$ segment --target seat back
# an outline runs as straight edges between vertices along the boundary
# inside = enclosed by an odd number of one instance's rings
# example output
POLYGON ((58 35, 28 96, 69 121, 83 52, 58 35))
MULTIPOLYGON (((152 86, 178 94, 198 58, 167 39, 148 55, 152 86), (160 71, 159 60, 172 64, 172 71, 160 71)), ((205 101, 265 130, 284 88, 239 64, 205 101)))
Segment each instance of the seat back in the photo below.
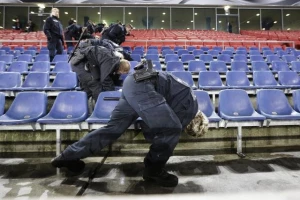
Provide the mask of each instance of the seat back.
POLYGON ((297 57, 292 55, 284 55, 283 54, 282 59, 288 63, 291 63, 293 61, 297 61, 297 57))
POLYGON ((16 61, 12 63, 7 70, 8 72, 12 72, 27 73, 28 71, 28 63, 25 61, 16 61))
POLYGON ((250 59, 251 62, 256 61, 265 61, 263 57, 260 55, 252 55, 251 54, 250 59))
POLYGON ((155 69, 159 71, 162 71, 162 69, 160 61, 152 61, 153 67, 155 69))
POLYGON ((198 79, 199 87, 202 86, 221 86, 223 85, 222 81, 218 72, 214 71, 210 71, 208 72, 199 72, 199 77, 198 79))
POLYGON ((63 54, 61 55, 55 55, 55 56, 52 62, 56 63, 57 62, 67 62, 68 60, 68 55, 63 54))
POLYGON ((162 56, 164 57, 168 54, 175 54, 173 50, 169 49, 166 49, 162 50, 162 56))
POLYGON ((295 110, 295 111, 300 112, 300 90, 294 90, 293 93, 293 105, 295 106, 293 106, 295 110))
POLYGON ((159 59, 159 55, 157 54, 148 54, 144 57, 148 60, 157 61, 161 61, 159 59))
POLYGON ((178 78, 185 82, 185 83, 191 87, 195 86, 194 85, 194 82, 192 76, 190 72, 182 71, 175 71, 171 73, 173 74, 173 75, 178 78))
POLYGON ((179 56, 175 54, 169 54, 165 55, 165 63, 167 63, 171 61, 179 61, 179 56))
POLYGON ((228 71, 226 74, 226 80, 227 86, 236 86, 234 87, 243 86, 250 86, 250 82, 245 72, 241 71, 228 71))
POLYGON ((224 55, 230 55, 228 56, 233 57, 233 51, 229 50, 224 50, 220 53, 224 55))
POLYGON ((30 72, 49 72, 50 70, 50 62, 48 61, 37 61, 39 62, 34 62, 32 68, 31 67, 30 72))
POLYGON ((237 50, 236 53, 236 55, 245 55, 246 56, 247 55, 247 51, 245 50, 237 50))
POLYGON ((2 61, 0 61, 0 72, 5 72, 6 70, 6 62, 2 61))
POLYGON ((214 107, 212 103, 208 93, 206 91, 202 91, 198 90, 196 91, 194 91, 194 93, 197 99, 198 105, 198 110, 202 111, 206 116, 211 116, 214 111, 214 107))
MULTIPOLYGON (((177 54, 180 58, 183 54, 189 54, 189 51, 185 49, 179 49, 177 53, 177 54)), ((175 50, 174 49, 174 51, 175 51, 175 50)))
POLYGON ((7 63, 11 63, 13 60, 14 56, 9 54, 7 55, 0 55, 0 61, 3 61, 7 63))
POLYGON ((64 89, 75 89, 77 85, 77 78, 76 73, 72 72, 66 72, 68 73, 61 72, 63 73, 58 73, 55 78, 51 87, 56 88, 56 87, 64 89))
POLYGON ((281 59, 276 55, 268 55, 267 57, 267 61, 268 63, 272 63, 274 61, 281 61, 281 59))
POLYGON ((250 56, 255 55, 261 55, 260 51, 258 50, 250 50, 249 53, 250 56))
POLYGON ((23 61, 28 62, 32 62, 32 55, 30 54, 25 54, 18 56, 17 61, 23 61))
POLYGON ((180 61, 169 61, 168 63, 167 61, 166 70, 167 71, 185 71, 184 68, 183 63, 180 61))
POLYGON ((213 61, 213 56, 211 55, 205 54, 201 54, 199 58, 199 60, 204 61, 206 63, 211 63, 209 62, 213 61))
POLYGON ((3 115, 5 107, 5 94, 4 93, 0 93, 0 115, 3 115))
POLYGON ((45 72, 32 72, 28 74, 23 84, 22 85, 23 88, 28 88, 26 87, 35 88, 44 88, 48 86, 49 80, 49 73, 45 72))
POLYGON ((283 61, 273 61, 272 64, 272 71, 278 71, 276 72, 281 71, 290 71, 289 67, 287 63, 283 61))
POLYGON ((155 48, 157 49, 148 49, 151 47, 148 47, 147 54, 154 54, 158 55, 159 53, 157 47, 155 48))
POLYGON ((291 63, 291 67, 293 71, 300 72, 300 61, 292 61, 291 63))
POLYGON ((226 63, 231 63, 231 56, 227 54, 220 54, 222 55, 218 55, 217 60, 220 61, 224 61, 226 63))
POLYGON ((192 52, 192 53, 195 57, 199 57, 200 55, 204 54, 204 50, 200 49, 194 49, 192 52))
POLYGON ((191 60, 193 61, 189 61, 188 66, 188 71, 193 72, 207 71, 205 65, 206 64, 202 61, 200 60, 191 60))
POLYGON ((225 62, 221 61, 211 61, 210 64, 209 71, 225 72, 227 71, 227 68, 225 62))
POLYGON ((249 69, 247 63, 242 61, 233 61, 231 64, 231 71, 245 71, 245 72, 249 71, 249 69))
POLYGON ((49 63, 50 59, 50 58, 48 54, 41 54, 37 55, 34 61, 34 62, 43 61, 48 61, 49 63))
POLYGON ((57 62, 54 67, 52 71, 53 73, 64 72, 72 72, 70 64, 67 62, 57 62))
POLYGON ((259 71, 254 71, 253 74, 253 81, 254 85, 259 86, 274 86, 278 85, 272 72, 268 71, 264 71, 258 72, 259 71))
POLYGON ((195 59, 194 55, 190 54, 185 54, 181 55, 181 61, 185 63, 189 62, 190 61, 195 60, 195 59))
POLYGON ((300 78, 297 73, 298 72, 290 71, 279 71, 278 74, 278 80, 279 84, 286 86, 292 85, 293 86, 300 86, 300 78))
POLYGON ((252 71, 270 71, 270 70, 266 62, 264 61, 255 61, 251 63, 252 67, 252 71))
POLYGON ((132 54, 130 55, 134 62, 135 61, 140 62, 141 60, 141 56, 138 54, 132 54))
POLYGON ((219 94, 219 103, 218 107, 219 111, 219 114, 223 114, 229 116, 250 116, 253 114, 254 110, 248 95, 246 91, 241 89, 228 89, 226 90, 222 90, 219 94))
POLYGON ((234 57, 234 61, 239 61, 248 62, 247 56, 242 54, 236 54, 234 57))
POLYGON ((20 87, 21 83, 21 77, 20 73, 16 72, 3 72, 5 73, 0 73, 0 88, 11 88, 20 87))

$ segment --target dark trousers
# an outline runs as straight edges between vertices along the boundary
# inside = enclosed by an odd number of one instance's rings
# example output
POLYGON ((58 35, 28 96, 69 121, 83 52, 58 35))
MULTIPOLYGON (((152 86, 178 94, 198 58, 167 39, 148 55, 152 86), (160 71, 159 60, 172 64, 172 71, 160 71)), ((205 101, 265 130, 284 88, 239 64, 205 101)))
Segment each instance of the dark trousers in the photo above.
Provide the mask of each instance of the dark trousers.
MULTIPOLYGON (((65 34, 65 40, 70 41, 72 41, 72 37, 68 34, 65 34)), ((75 46, 73 44, 73 42, 66 42, 67 48, 75 46)))
POLYGON ((81 89, 87 93, 88 98, 91 97, 93 98, 95 102, 96 102, 99 95, 102 89, 101 85, 99 80, 94 80, 92 74, 88 72, 84 72, 77 75, 79 80, 81 89))
POLYGON ((51 37, 53 38, 49 41, 48 42, 47 46, 49 51, 50 61, 52 61, 56 54, 62 54, 63 52, 63 47, 61 39, 57 37, 51 37))

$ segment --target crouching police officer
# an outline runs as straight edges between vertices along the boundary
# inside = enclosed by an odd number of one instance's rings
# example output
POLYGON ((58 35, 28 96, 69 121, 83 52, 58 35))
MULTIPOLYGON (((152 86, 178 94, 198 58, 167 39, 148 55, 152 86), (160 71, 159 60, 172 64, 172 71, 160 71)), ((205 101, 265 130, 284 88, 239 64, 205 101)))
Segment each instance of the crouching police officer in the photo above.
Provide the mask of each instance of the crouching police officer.
POLYGON ((184 129, 188 134, 199 136, 207 131, 208 120, 202 113, 198 111, 198 106, 196 98, 193 93, 191 88, 186 84, 172 75, 165 72, 157 72, 153 70, 151 60, 147 63, 136 67, 135 73, 128 75, 123 84, 122 94, 117 106, 113 111, 110 120, 106 126, 91 132, 75 143, 69 146, 63 151, 61 155, 52 160, 52 165, 59 168, 64 167, 74 172, 78 172, 83 170, 85 166, 84 162, 80 160, 93 154, 97 154, 106 146, 114 141, 122 135, 126 130, 138 117, 142 118, 141 128, 146 139, 151 142, 150 150, 144 159, 145 169, 143 175, 143 179, 147 181, 154 181, 161 186, 174 187, 178 184, 178 178, 174 175, 170 174, 164 169, 167 162, 178 142, 181 133, 184 129))
POLYGON ((69 22, 69 26, 66 29, 64 33, 65 39, 65 40, 72 41, 70 42, 66 42, 67 46, 68 47, 72 47, 73 45, 72 38, 76 39, 74 40, 79 40, 80 36, 82 32, 82 28, 81 26, 76 24, 76 23, 72 18, 69 22))

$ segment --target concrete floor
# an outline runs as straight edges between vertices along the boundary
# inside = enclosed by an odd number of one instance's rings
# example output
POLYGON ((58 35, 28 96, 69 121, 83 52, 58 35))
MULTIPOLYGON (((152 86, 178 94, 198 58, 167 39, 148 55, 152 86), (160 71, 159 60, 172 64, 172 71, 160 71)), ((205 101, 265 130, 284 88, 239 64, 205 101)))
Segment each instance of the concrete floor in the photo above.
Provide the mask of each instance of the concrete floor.
POLYGON ((243 196, 252 197, 259 195, 265 199, 269 195, 282 199, 299 199, 300 183, 300 152, 287 152, 281 153, 248 154, 245 159, 240 159, 235 155, 231 154, 219 155, 191 156, 175 156, 170 159, 167 170, 175 174, 179 177, 179 183, 177 187, 173 188, 166 188, 157 186, 142 180, 143 166, 142 157, 108 157, 103 164, 101 163, 102 157, 94 157, 85 159, 87 165, 84 172, 81 175, 75 176, 62 170, 60 175, 56 175, 56 170, 49 165, 50 158, 28 158, 24 159, 12 158, 0 159, 0 199, 26 199, 65 198, 71 198, 75 196, 82 196, 86 198, 95 198, 101 196, 101 198, 120 198, 144 195, 148 198, 155 197, 149 195, 161 195, 158 197, 163 198, 162 194, 176 195, 176 197, 185 198, 180 195, 193 195, 189 197, 195 197, 195 195, 219 197, 217 200, 229 195, 231 199, 244 199, 243 196))

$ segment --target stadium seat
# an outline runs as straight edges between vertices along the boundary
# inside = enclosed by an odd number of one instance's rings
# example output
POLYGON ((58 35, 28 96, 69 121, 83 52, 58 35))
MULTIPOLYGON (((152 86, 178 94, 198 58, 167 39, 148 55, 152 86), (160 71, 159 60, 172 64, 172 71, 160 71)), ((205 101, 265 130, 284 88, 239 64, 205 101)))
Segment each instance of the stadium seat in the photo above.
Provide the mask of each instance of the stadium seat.
POLYGON ((218 55, 217 60, 220 61, 224 61, 226 63, 231 63, 231 56, 227 54, 220 54, 222 55, 218 55))
POLYGON ((162 50, 162 57, 164 57, 168 54, 175 54, 173 50, 169 49, 164 49, 166 50, 162 50))
MULTIPOLYGON (((34 50, 36 53, 37 51, 38 50, 36 46, 31 46, 26 49, 28 50, 34 50)), ((33 56, 34 56, 34 55, 33 54, 33 56)))
POLYGON ((247 51, 247 48, 245 47, 237 47, 237 51, 247 51))
POLYGON ((153 61, 152 64, 153 64, 153 68, 159 71, 162 71, 161 63, 158 61, 153 61))
POLYGON ((0 73, 0 89, 1 91, 5 91, 14 90, 16 88, 20 87, 21 83, 21 77, 20 73, 16 72, 3 72, 5 73, 0 73))
POLYGON ((47 107, 47 95, 43 92, 22 92, 17 94, 11 105, 7 111, 4 115, 0 116, 0 124, 3 125, 21 124, 30 123, 36 122, 39 118, 43 117, 46 113, 47 107))
POLYGON ((167 54, 165 57, 165 63, 167 63, 171 61, 179 61, 179 59, 178 55, 174 54, 167 54))
POLYGON ((248 61, 247 56, 242 54, 236 54, 235 56, 234 54, 234 59, 232 60, 237 61, 242 61, 247 63, 248 61))
POLYGON ((110 119, 111 114, 114 109, 117 105, 119 101, 118 98, 122 97, 121 96, 121 92, 117 91, 108 91, 104 92, 101 92, 99 96, 98 97, 95 107, 91 116, 87 119, 85 120, 89 123, 107 123, 110 119), (113 98, 116 98, 114 101, 113 98))
POLYGON ((133 71, 135 66, 137 66, 139 62, 137 61, 129 61, 130 65, 130 71, 133 71))
POLYGON ((211 48, 213 49, 211 50, 215 50, 218 51, 219 54, 223 49, 223 48, 219 46, 215 46, 211 48))
POLYGON ((264 56, 258 55, 252 55, 251 54, 250 59, 251 62, 256 61, 265 61, 263 57, 264 56))
POLYGON ((24 74, 28 73, 28 63, 25 61, 16 61, 12 63, 10 63, 12 64, 8 67, 7 72, 18 72, 22 74, 24 74))
POLYGON ((235 51, 234 47, 226 47, 225 50, 228 51, 234 52, 235 51))
POLYGON ((190 61, 195 60, 195 59, 194 55, 190 54, 185 54, 181 55, 181 61, 184 63, 188 63, 190 61))
POLYGON ((296 120, 300 119, 300 113, 299 113, 292 109, 283 91, 275 89, 267 89, 265 90, 259 90, 257 93, 257 109, 260 114, 264 115, 267 119, 278 120, 296 120))
POLYGON ((207 72, 199 72, 198 85, 199 89, 216 90, 224 89, 226 88, 223 84, 221 79, 219 73, 214 71, 209 71, 207 72))
POLYGON ((253 73, 255 71, 270 71, 269 67, 265 61, 254 61, 253 63, 252 61, 251 67, 252 65, 252 69, 253 73))
POLYGON ((210 62, 209 71, 216 71, 220 73, 226 73, 227 71, 227 67, 225 62, 221 61, 212 61, 210 62))
POLYGON ((250 50, 249 53, 250 56, 255 55, 257 55, 261 56, 261 54, 259 50, 250 50))
POLYGON ((157 50, 158 52, 158 47, 156 46, 149 46, 147 50, 147 51, 150 50, 157 50))
POLYGON ((7 71, 6 70, 6 62, 2 61, 0 61, 0 73, 3 72, 7 71))
POLYGON ((138 54, 132 54, 130 55, 134 62, 135 61, 140 62, 141 60, 141 56, 138 54))
POLYGON ((199 50, 205 51, 203 52, 207 52, 209 49, 209 47, 203 46, 199 48, 201 49, 199 50))
POLYGON ((193 60, 189 62, 188 65, 188 71, 193 72, 193 73, 203 71, 207 71, 206 66, 205 68, 205 64, 204 62, 200 60, 198 61, 199 60, 195 61, 197 60, 193 60))
POLYGON ((71 54, 73 51, 74 47, 73 46, 69 46, 67 49, 67 54, 71 54))
POLYGON ((1 50, 5 50, 7 54, 8 53, 11 51, 11 48, 7 46, 3 46, 2 45, 1 50))
POLYGON ((279 85, 275 79, 275 78, 272 72, 270 71, 254 71, 253 74, 253 81, 254 85, 260 88, 283 88, 283 87, 279 85))
POLYGON ((77 91, 66 91, 58 94, 50 111, 47 115, 39 119, 37 122, 41 124, 59 124, 74 123, 83 122, 88 116, 87 94, 85 92, 77 91))
POLYGON ((70 72, 64 73, 62 72, 57 74, 51 86, 44 89, 47 90, 60 90, 58 91, 65 90, 74 90, 76 88, 77 84, 77 78, 76 73, 72 72, 70 72))
POLYGON ((207 64, 207 63, 211 63, 209 62, 213 61, 213 56, 212 55, 202 54, 201 54, 199 58, 199 60, 200 60, 207 64))
POLYGON ((273 51, 269 50, 265 50, 264 52, 263 50, 263 56, 265 57, 270 56, 268 55, 274 56, 274 55, 273 51))
POLYGON ((217 57, 219 55, 219 51, 215 50, 211 50, 213 49, 209 50, 208 50, 207 54, 214 56, 212 57, 217 57))
POLYGON ((33 57, 37 56, 36 55, 36 51, 34 50, 26 50, 25 52, 24 50, 23 56, 24 54, 27 55, 31 55, 33 57))
MULTIPOLYGON (((189 54, 189 51, 185 49, 179 49, 177 53, 177 54, 180 58, 183 54, 189 54)), ((174 49, 174 51, 175 51, 175 50, 174 49)))
POLYGON ((144 50, 145 50, 143 46, 135 46, 133 50, 134 51, 140 51, 144 52, 144 50))
POLYGON ((266 118, 255 111, 253 107, 249 97, 246 91, 241 89, 228 89, 220 91, 219 96, 219 102, 218 109, 220 117, 226 120, 231 121, 245 121, 243 122, 252 121, 264 121, 266 118))
POLYGON ((229 88, 249 89, 254 89, 256 88, 252 85, 251 85, 246 73, 242 71, 228 71, 226 74, 226 83, 229 88))
POLYGON ((197 88, 194 83, 191 72, 183 71, 173 71, 172 74, 176 77, 182 80, 183 81, 193 89, 197 89, 197 88))
POLYGON ((181 61, 169 61, 168 63, 167 61, 166 67, 166 71, 185 71, 183 64, 181 61))
POLYGON ((240 71, 249 72, 249 69, 247 63, 243 61, 232 61, 231 66, 231 71, 240 71))
POLYGON ((50 62, 48 61, 36 61, 38 62, 34 62, 32 68, 31 67, 30 72, 48 72, 49 74, 50 70, 50 62))
POLYGON ((300 88, 300 78, 297 73, 298 72, 290 71, 279 71, 278 74, 278 81, 280 85, 290 88, 300 88))
POLYGON ((7 65, 11 64, 14 58, 14 55, 6 54, 8 55, 0 55, 0 61, 3 61, 7 63, 5 64, 9 64, 7 65))
POLYGON ((233 51, 229 50, 224 50, 220 53, 223 55, 230 55, 228 56, 233 57, 233 51))
POLYGON ((55 56, 52 62, 50 63, 56 64, 58 62, 67 62, 68 60, 68 55, 61 54, 63 55, 55 55, 55 56))
POLYGON ((179 50, 184 50, 184 47, 180 46, 175 46, 173 50, 174 50, 175 53, 178 53, 179 50))
POLYGON ((46 61, 50 62, 50 58, 48 54, 40 54, 36 56, 34 60, 34 62, 42 61, 46 61))
POLYGON ((24 47, 16 47, 15 46, 14 51, 19 50, 21 54, 23 54, 25 50, 24 51, 24 47))
MULTIPOLYGON (((165 50, 171 50, 171 47, 169 46, 162 46, 161 48, 161 52, 163 52, 165 50)), ((173 51, 172 49, 173 53, 175 52, 173 51)))
POLYGON ((0 116, 3 115, 5 108, 5 94, 0 92, 0 116))
POLYGON ((273 72, 286 71, 290 71, 289 67, 287 63, 283 61, 273 61, 272 64, 272 70, 273 72))
POLYGON ((293 51, 294 56, 298 57, 299 55, 300 57, 300 50, 295 50, 297 51, 293 51))
POLYGON ((6 55, 7 54, 5 50, 1 50, 0 48, 0 57, 2 55, 6 55))
POLYGON ((136 49, 132 51, 131 55, 134 54, 136 54, 140 56, 141 57, 143 57, 144 53, 144 51, 139 49, 137 51, 136 49))
POLYGON ((65 61, 66 62, 57 62, 54 67, 52 71, 49 73, 53 73, 66 72, 72 72, 71 67, 69 63, 65 61))
POLYGON ((45 54, 49 55, 49 50, 40 50, 39 54, 41 54, 39 55, 45 54))
POLYGON ((296 112, 300 112, 300 90, 294 90, 292 94, 293 94, 293 108, 294 108, 296 112))
POLYGON ((300 61, 292 61, 291 64, 291 68, 293 71, 300 72, 300 61))
POLYGON ((129 46, 122 46, 123 50, 124 51, 128 53, 131 53, 132 51, 131 47, 129 46))
POLYGON ((32 55, 28 54, 25 54, 18 56, 17 61, 24 61, 30 63, 32 62, 32 55))
POLYGON ((144 57, 148 60, 157 61, 160 61, 159 56, 158 54, 148 54, 144 57))
POLYGON ((247 56, 247 51, 245 50, 237 50, 236 53, 236 55, 243 55, 247 56))
POLYGON ((267 61, 268 63, 272 63, 274 61, 281 61, 281 59, 276 55, 268 55, 267 57, 267 61))
POLYGON ((192 51, 196 49, 198 49, 194 46, 188 46, 187 49, 189 52, 190 53, 194 52, 192 51))
POLYGON ((285 55, 289 55, 288 54, 287 52, 283 50, 278 50, 280 51, 276 51, 277 56, 282 57, 285 55))
POLYGON ((271 50, 269 47, 262 47, 261 49, 262 51, 271 50))
POLYGON ((158 55, 159 54, 158 49, 148 49, 151 47, 148 47, 147 54, 154 54, 158 55))
POLYGON ((200 56, 200 55, 204 54, 204 51, 201 49, 194 49, 192 52, 192 54, 196 57, 194 58, 199 58, 200 56))
POLYGON ((25 80, 21 87, 20 88, 16 88, 16 90, 43 90, 48 86, 49 80, 49 73, 45 72, 32 72, 27 75, 25 80))
POLYGON ((198 110, 199 110, 205 114, 209 120, 210 123, 214 122, 218 122, 221 121, 221 118, 216 114, 214 110, 215 110, 210 98, 207 92, 206 91, 202 91, 196 90, 198 91, 194 91, 194 93, 197 99, 198 105, 198 110))
POLYGON ((292 55, 285 55, 283 56, 282 57, 283 61, 288 62, 286 63, 290 63, 294 61, 297 61, 297 57, 296 57, 292 55))
POLYGON ((249 49, 250 51, 254 50, 255 51, 259 51, 258 47, 250 47, 249 49))

